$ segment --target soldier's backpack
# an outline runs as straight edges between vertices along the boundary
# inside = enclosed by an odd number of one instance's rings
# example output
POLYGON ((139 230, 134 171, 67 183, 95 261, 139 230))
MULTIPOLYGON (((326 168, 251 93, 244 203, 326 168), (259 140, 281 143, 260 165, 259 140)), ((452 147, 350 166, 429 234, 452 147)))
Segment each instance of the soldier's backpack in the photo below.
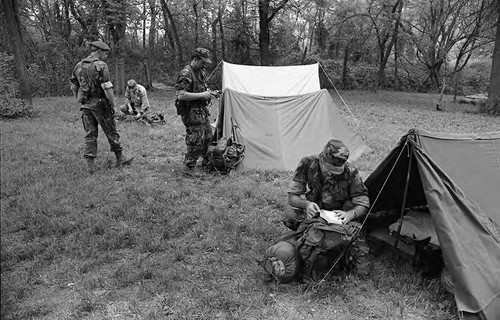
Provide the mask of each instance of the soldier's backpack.
MULTIPOLYGON (((308 219, 301 223, 297 231, 285 234, 272 244, 266 251, 264 258, 264 269, 272 275, 278 282, 288 282, 294 279, 298 280, 303 277, 311 277, 325 271, 332 266, 334 260, 346 250, 359 230, 359 226, 355 224, 342 225, 334 224, 328 224, 323 218, 315 218, 313 219, 308 219), (288 245, 282 244, 287 241, 288 245)), ((346 259, 336 266, 343 267, 350 263, 347 259, 348 255, 346 254, 341 257, 346 259)))
POLYGON ((207 153, 207 157, 209 161, 212 168, 221 174, 228 174, 231 170, 235 169, 238 164, 243 160, 244 156, 245 146, 241 144, 234 141, 232 137, 228 138, 223 137, 216 141, 211 143, 208 147, 207 153))

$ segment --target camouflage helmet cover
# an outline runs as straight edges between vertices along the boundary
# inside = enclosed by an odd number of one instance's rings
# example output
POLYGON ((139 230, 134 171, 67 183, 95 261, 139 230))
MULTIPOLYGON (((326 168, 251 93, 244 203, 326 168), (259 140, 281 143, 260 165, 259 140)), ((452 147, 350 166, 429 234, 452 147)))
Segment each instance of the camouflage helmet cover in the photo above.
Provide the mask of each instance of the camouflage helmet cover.
POLYGON ((211 53, 208 49, 199 47, 194 50, 193 57, 196 58, 201 59, 207 63, 211 63, 211 53))
POLYGON ((328 141, 320 155, 320 160, 325 168, 330 172, 334 174, 341 174, 344 170, 344 165, 349 157, 349 151, 342 141, 334 139, 328 141))

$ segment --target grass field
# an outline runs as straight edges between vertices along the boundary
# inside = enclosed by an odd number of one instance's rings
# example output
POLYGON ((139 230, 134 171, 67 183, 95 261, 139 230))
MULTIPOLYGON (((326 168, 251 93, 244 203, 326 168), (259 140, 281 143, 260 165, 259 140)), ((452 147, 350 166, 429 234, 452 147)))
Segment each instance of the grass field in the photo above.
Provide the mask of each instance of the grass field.
MULTIPOLYGON (((112 168, 114 158, 102 132, 99 138, 98 172, 91 176, 87 174, 82 156, 83 134, 79 110, 72 98, 60 97, 35 100, 36 117, 1 122, 1 319, 366 319, 457 319, 457 313, 453 296, 443 290, 438 279, 423 279, 405 259, 397 262, 384 255, 373 258, 373 271, 366 279, 350 274, 329 278, 317 288, 300 284, 281 285, 266 281, 266 274, 258 263, 269 243, 288 230, 279 222, 286 203, 286 192, 292 173, 284 171, 265 171, 233 172, 228 176, 205 175, 202 179, 184 179, 180 173, 184 150, 184 130, 172 107, 173 91, 157 91, 150 94, 153 106, 166 117, 166 125, 149 127, 136 122, 122 121, 118 125, 126 154, 136 156, 133 165, 122 169, 112 168)), ((390 92, 344 92, 343 96, 360 126, 353 126, 373 151, 354 162, 366 178, 409 128, 417 128, 447 132, 483 132, 500 130, 500 119, 475 114, 473 108, 453 103, 448 95, 443 101, 444 112, 434 111, 437 95, 390 92)), ((350 116, 349 123, 357 123, 350 116)))

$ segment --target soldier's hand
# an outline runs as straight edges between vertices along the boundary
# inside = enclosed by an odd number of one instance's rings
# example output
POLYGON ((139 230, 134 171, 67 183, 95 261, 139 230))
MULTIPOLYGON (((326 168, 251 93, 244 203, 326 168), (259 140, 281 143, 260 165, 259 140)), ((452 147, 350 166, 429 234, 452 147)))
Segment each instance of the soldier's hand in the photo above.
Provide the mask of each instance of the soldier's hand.
POLYGON ((211 92, 211 91, 206 90, 208 91, 201 92, 202 98, 203 99, 209 101, 213 98, 213 96, 211 92))
POLYGON ((307 218, 313 218, 319 215, 320 211, 320 210, 319 206, 315 203, 313 202, 309 202, 307 205, 305 212, 306 211, 307 218))
POLYGON ((216 99, 220 97, 221 93, 219 90, 213 90, 215 91, 210 91, 211 95, 213 99, 216 99))
POLYGON ((355 217, 353 212, 349 211, 335 210, 335 212, 338 218, 343 221, 344 225, 354 219, 354 217, 355 217))

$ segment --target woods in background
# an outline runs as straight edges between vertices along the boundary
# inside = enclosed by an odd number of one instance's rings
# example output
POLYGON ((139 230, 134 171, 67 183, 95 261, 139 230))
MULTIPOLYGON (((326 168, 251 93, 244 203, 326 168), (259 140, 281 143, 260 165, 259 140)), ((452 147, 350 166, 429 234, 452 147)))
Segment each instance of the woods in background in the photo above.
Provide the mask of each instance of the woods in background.
MULTIPOLYGON (((148 88, 156 81, 172 84, 177 70, 190 59, 190 48, 201 46, 210 48, 214 55, 214 69, 221 60, 233 63, 255 65, 290 65, 320 62, 336 86, 346 89, 383 89, 428 92, 439 92, 446 83, 445 92, 457 95, 490 91, 490 95, 500 96, 499 88, 489 88, 488 84, 500 78, 499 68, 492 68, 492 60, 499 55, 500 45, 494 46, 500 8, 497 0, 364 0, 356 1, 302 0, 194 0, 184 1, 162 0, 2 0, 0 36, 0 91, 25 99, 34 96, 69 95, 68 75, 72 67, 87 50, 87 41, 102 40, 110 44, 112 51, 109 62, 117 94, 123 95, 127 78, 133 77, 148 88)), ((212 81, 220 83, 220 69, 214 73, 212 81)), ((331 86, 324 78, 323 87, 331 86)))

